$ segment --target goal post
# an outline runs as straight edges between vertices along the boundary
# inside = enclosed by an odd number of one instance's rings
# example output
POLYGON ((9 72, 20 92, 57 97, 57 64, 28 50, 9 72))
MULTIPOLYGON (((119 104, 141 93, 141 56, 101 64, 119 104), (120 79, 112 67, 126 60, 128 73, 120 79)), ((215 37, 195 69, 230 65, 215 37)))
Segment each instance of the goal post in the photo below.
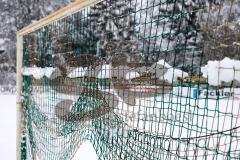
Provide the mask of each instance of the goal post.
POLYGON ((17 127, 16 127, 17 129, 16 134, 17 132, 16 141, 16 150, 17 156, 16 154, 17 159, 21 159, 21 139, 22 131, 21 133, 22 125, 22 111, 21 98, 22 78, 21 74, 22 64, 21 58, 22 60, 22 51, 23 47, 22 38, 21 36, 17 36, 17 79, 16 83, 17 87, 17 98, 16 102, 17 102, 16 106, 17 114, 17 127))
POLYGON ((69 5, 41 19, 40 20, 33 23, 26 27, 25 27, 17 32, 18 37, 19 36, 22 36, 32 32, 49 24, 49 23, 53 23, 53 22, 61 19, 75 13, 75 12, 79 12, 82 9, 87 6, 90 6, 95 4, 101 1, 102 0, 76 0, 76 1, 69 5))
POLYGON ((239 2, 226 0, 220 2, 173 0, 76 0, 75 2, 24 28, 17 32, 17 159, 51 160, 68 159, 77 159, 77 152, 83 141, 91 141, 99 159, 104 160, 139 159, 137 160, 186 159, 196 160, 201 159, 239 159, 240 153, 240 68, 239 39, 240 29, 238 9, 239 2))
POLYGON ((58 20, 63 18, 76 12, 78 12, 83 8, 97 3, 101 1, 102 0, 76 0, 76 1, 69 5, 43 18, 38 21, 33 23, 26 27, 18 31, 17 32, 17 41, 16 45, 17 51, 17 65, 17 78, 16 82, 17 90, 17 106, 17 125, 16 146, 16 156, 18 160, 22 159, 21 158, 21 143, 22 137, 21 139, 22 131, 22 125, 23 117, 22 112, 23 114, 22 107, 21 102, 22 102, 21 98, 22 88, 22 72, 23 46, 23 36, 35 31, 38 29, 43 27, 58 20))

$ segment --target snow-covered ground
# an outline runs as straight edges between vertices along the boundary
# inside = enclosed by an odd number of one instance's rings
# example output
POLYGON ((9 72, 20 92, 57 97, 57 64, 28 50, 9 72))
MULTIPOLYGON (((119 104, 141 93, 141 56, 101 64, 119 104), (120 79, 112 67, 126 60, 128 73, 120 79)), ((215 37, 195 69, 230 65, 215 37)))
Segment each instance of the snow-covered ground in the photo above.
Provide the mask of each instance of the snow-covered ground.
MULTIPOLYGON (((15 95, 0 95, 0 114, 1 112, 0 121, 0 128, 2 132, 0 132, 0 151, 1 159, 8 160, 14 160, 16 154, 15 150, 16 144, 16 124, 15 95)), ((203 122, 202 127, 211 128, 210 130, 216 130, 220 125, 221 131, 230 129, 230 128, 239 126, 239 119, 238 121, 239 114, 240 100, 223 100, 225 99, 219 101, 219 110, 222 115, 219 115, 220 119, 217 125, 210 117, 204 120, 200 118, 201 116, 196 119, 196 116, 190 117, 184 117, 191 119, 191 124, 196 124, 191 127, 201 125, 198 123, 203 122), (231 116, 225 116, 226 113, 233 114, 235 118, 231 118, 231 116), (224 125, 224 121, 228 122, 232 121, 232 123, 228 123, 224 125)), ((134 120, 140 117, 134 117, 136 110, 139 114, 141 111, 134 109, 131 113, 131 109, 123 104, 121 106, 121 113, 118 115, 122 115, 126 122, 130 124, 134 128, 138 128, 139 130, 143 130, 147 131, 150 126, 152 131, 156 129, 158 133, 164 128, 154 128, 155 125, 149 123, 151 121, 146 119, 147 121, 144 128, 139 128, 135 125, 134 120), (128 114, 128 118, 124 116, 126 110, 128 114), (130 114, 133 113, 133 115, 130 114)), ((78 150, 74 157, 74 160, 83 159, 94 160, 98 159, 92 145, 88 142, 84 142, 78 150)), ((184 104, 182 100, 182 105, 187 105, 186 109, 195 105, 193 104, 198 105, 198 115, 204 110, 204 106, 207 105, 210 113, 214 118, 214 110, 216 107, 216 100, 210 98, 208 102, 204 100, 200 100, 197 102, 192 99, 190 105, 184 104)), ((177 137, 180 129, 182 132, 182 137, 187 137, 187 132, 176 126, 172 131, 172 136, 177 137)), ((224 147, 218 149, 224 151, 225 151, 226 147, 229 147, 229 143, 224 140, 219 143, 224 147)), ((238 140, 231 141, 231 146, 239 149, 238 140)), ((155 105, 149 102, 153 102, 150 97, 148 105, 146 102, 140 102, 141 100, 137 103, 144 103, 144 107, 155 105)), ((211 139, 212 143, 210 147, 214 148, 215 144, 215 139, 211 139)), ((161 97, 157 97, 157 102, 161 102, 161 97)), ((177 101, 176 97, 172 97, 171 101, 177 101)), ((198 133, 192 131, 191 135, 198 135, 198 133)), ((163 101, 168 102, 168 98, 166 96, 163 101)), ((165 108, 161 110, 165 113, 165 108)), ((174 108, 177 110, 182 108, 174 108)), ((154 116, 158 117, 161 115, 156 115, 154 116)), ((197 128, 193 129, 197 131, 197 128)), ((226 139, 230 137, 224 137, 226 139)), ((235 130, 238 132, 240 130, 235 130)), ((204 132, 201 133, 204 134, 204 132)))
POLYGON ((0 95, 0 139, 0 159, 7 160, 15 160, 16 158, 16 106, 15 96, 13 95, 0 95))
MULTIPOLYGON (((239 128, 240 124, 239 118, 240 112, 240 88, 224 88, 219 90, 213 89, 205 90, 207 89, 192 87, 174 87, 170 94, 148 98, 144 97, 135 99, 136 105, 132 106, 126 103, 119 97, 119 103, 114 110, 115 114, 121 118, 127 126, 126 130, 137 130, 141 132, 145 132, 151 135, 163 135, 166 137, 172 137, 176 139, 180 138, 182 139, 198 137, 208 137, 208 139, 204 139, 198 144, 200 148, 205 148, 205 141, 209 141, 208 148, 214 151, 209 151, 208 155, 214 155, 216 148, 224 154, 229 147, 233 151, 240 151, 239 138, 233 138, 231 131, 238 137, 240 132, 239 128), (215 135, 210 137, 208 133, 215 135)), ((203 76, 208 79, 209 85, 218 86, 223 82, 240 81, 239 77, 240 61, 225 58, 221 61, 210 61, 207 65, 202 67, 203 76)), ((73 104, 78 101, 78 96, 74 95, 66 95, 50 89, 42 92, 37 92, 32 94, 32 99, 38 107, 40 105, 40 112, 47 113, 49 119, 56 118, 54 107, 47 106, 56 106, 61 100, 70 100, 74 102, 73 104), (54 95, 53 99, 49 101, 49 95, 54 95)), ((170 82, 177 81, 178 77, 186 77, 189 75, 179 69, 172 67, 162 60, 157 63, 165 67, 168 71, 160 78, 170 82)), ((80 158, 96 159, 96 155, 94 150, 90 143, 86 142, 80 148, 74 158, 74 160, 80 158)), ((54 69, 50 68, 42 69, 38 72, 39 68, 25 68, 23 75, 32 75, 37 79, 45 76, 49 77, 54 69)), ((98 78, 111 78, 111 69, 110 65, 103 65, 102 69, 98 75, 98 78)), ((81 77, 85 75, 86 69, 80 67, 71 72, 68 76, 71 78, 81 77)), ((181 143, 181 148, 188 148, 188 156, 194 156, 195 141, 192 145, 181 143)), ((138 72, 130 72, 126 74, 126 79, 138 75, 138 72)), ((66 139, 60 139, 57 141, 53 140, 53 144, 64 144, 66 139)), ((171 150, 177 150, 178 142, 173 140, 171 150)), ((204 149, 198 149, 199 155, 204 155, 204 149)), ((107 90, 111 93, 118 96, 114 90, 107 90)), ((55 151, 51 146, 47 150, 55 151)), ((184 154, 186 150, 182 150, 180 154, 184 154)), ((53 123, 51 127, 59 125, 53 123)), ((235 153, 231 153, 232 158, 235 153)), ((111 132, 115 133, 113 129, 111 132)), ((167 148, 167 143, 165 147, 167 148)))
MULTIPOLYGON (((1 95, 0 93, 0 159, 3 160, 15 160, 16 158, 16 96, 14 95, 1 95)), ((98 159, 92 145, 88 142, 84 142, 77 152, 74 158, 74 160, 83 159, 94 160, 98 159)))
MULTIPOLYGON (((240 150, 239 142, 238 138, 231 139, 230 132, 231 128, 238 128, 240 125, 239 117, 240 111, 240 99, 236 98, 227 98, 222 96, 220 100, 213 96, 207 100, 203 98, 197 99, 193 99, 191 91, 186 87, 184 88, 174 88, 173 95, 165 94, 165 97, 160 96, 148 98, 144 97, 145 98, 136 99, 136 106, 132 106, 128 105, 119 98, 119 104, 114 110, 117 115, 121 117, 128 127, 127 130, 132 130, 136 129, 139 131, 148 133, 154 135, 163 135, 167 137, 171 136, 177 139, 180 135, 182 139, 189 137, 197 137, 206 136, 210 133, 217 134, 215 133, 223 132, 227 135, 220 138, 212 136, 208 139, 209 141, 208 147, 213 150, 218 147, 216 144, 223 146, 218 148, 218 150, 225 153, 230 146, 234 150, 240 150)), ((43 106, 49 106, 49 92, 43 92, 32 96, 37 105, 41 106, 41 112, 45 113, 49 113, 49 116, 54 116, 54 110, 43 106)), ((65 95, 60 93, 55 93, 55 97, 62 97, 59 99, 57 98, 53 101, 51 101, 51 106, 55 106, 61 100, 66 98, 75 101, 78 99, 74 96, 65 95)), ((189 150, 193 151, 195 146, 181 143, 183 149, 188 145, 189 150)), ((199 147, 203 149, 207 139, 203 139, 201 143, 199 141, 199 147)), ((175 146, 177 147, 179 142, 175 141, 172 141, 172 150, 176 150, 175 146)), ((188 155, 194 156, 194 152, 189 152, 188 155)), ((235 129, 236 134, 239 135, 239 129, 235 129)), ((203 155, 204 149, 198 151, 203 155)), ((215 154, 215 151, 213 151, 209 154, 215 154)), ((113 129, 110 133, 114 133, 113 129)), ((183 154, 184 150, 180 152, 183 154)), ((80 155, 81 151, 78 152, 80 155)), ((167 145, 162 147, 167 147, 167 145)))

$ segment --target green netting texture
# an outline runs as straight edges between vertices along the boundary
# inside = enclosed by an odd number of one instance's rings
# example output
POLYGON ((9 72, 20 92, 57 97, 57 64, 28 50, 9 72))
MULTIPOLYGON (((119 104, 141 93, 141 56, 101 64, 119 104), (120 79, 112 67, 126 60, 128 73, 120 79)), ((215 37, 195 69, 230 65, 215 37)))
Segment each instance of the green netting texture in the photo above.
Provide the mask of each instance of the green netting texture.
POLYGON ((240 25, 240 10, 235 6, 240 6, 238 0, 217 0, 213 1, 203 0, 104 0, 96 4, 83 8, 77 12, 59 20, 54 21, 43 27, 23 36, 23 66, 22 70, 23 82, 22 92, 23 108, 22 159, 47 160, 58 160, 83 159, 75 156, 83 141, 90 141, 93 145, 99 160, 224 160, 234 160, 240 159, 240 25))

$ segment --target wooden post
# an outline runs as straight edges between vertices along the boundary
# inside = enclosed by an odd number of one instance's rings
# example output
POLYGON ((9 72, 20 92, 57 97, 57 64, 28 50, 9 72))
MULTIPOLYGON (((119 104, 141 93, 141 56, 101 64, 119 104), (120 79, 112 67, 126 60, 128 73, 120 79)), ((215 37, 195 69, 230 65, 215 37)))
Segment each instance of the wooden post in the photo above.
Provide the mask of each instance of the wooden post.
POLYGON ((43 27, 56 21, 75 13, 78 12, 86 7, 91 6, 102 1, 103 0, 76 0, 75 2, 55 12, 36 22, 35 22, 28 26, 22 29, 17 32, 17 78, 16 82, 17 88, 17 96, 16 100, 17 104, 16 103, 17 115, 17 125, 16 146, 16 158, 17 160, 21 160, 21 145, 23 126, 23 118, 22 101, 21 97, 22 87, 22 71, 23 51, 23 36, 35 31, 38 29, 43 27))
POLYGON ((18 35, 20 36, 25 35, 34 31, 47 25, 63 18, 80 11, 85 8, 89 6, 91 6, 100 2, 104 0, 76 0, 75 2, 53 13, 47 16, 36 22, 35 22, 28 26, 24 28, 17 32, 18 35))
POLYGON ((22 124, 22 102, 21 98, 22 84, 22 66, 23 48, 23 37, 18 35, 17 36, 17 62, 17 78, 16 82, 17 88, 17 95, 16 99, 17 105, 16 103, 17 117, 17 127, 16 144, 16 159, 19 160, 21 159, 21 142, 22 124))

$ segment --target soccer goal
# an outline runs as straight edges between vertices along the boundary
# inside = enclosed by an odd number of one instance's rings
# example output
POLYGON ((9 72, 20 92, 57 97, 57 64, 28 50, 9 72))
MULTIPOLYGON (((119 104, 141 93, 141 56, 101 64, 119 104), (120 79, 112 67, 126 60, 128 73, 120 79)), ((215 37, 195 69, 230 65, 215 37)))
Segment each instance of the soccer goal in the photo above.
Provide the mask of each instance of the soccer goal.
POLYGON ((18 159, 49 160, 60 160, 83 159, 75 156, 83 141, 91 141, 99 160, 205 160, 240 159, 240 7, 240 3, 236 0, 219 0, 213 1, 201 0, 77 0, 77 1, 34 23, 17 32, 17 109, 18 113, 17 152, 18 159))

